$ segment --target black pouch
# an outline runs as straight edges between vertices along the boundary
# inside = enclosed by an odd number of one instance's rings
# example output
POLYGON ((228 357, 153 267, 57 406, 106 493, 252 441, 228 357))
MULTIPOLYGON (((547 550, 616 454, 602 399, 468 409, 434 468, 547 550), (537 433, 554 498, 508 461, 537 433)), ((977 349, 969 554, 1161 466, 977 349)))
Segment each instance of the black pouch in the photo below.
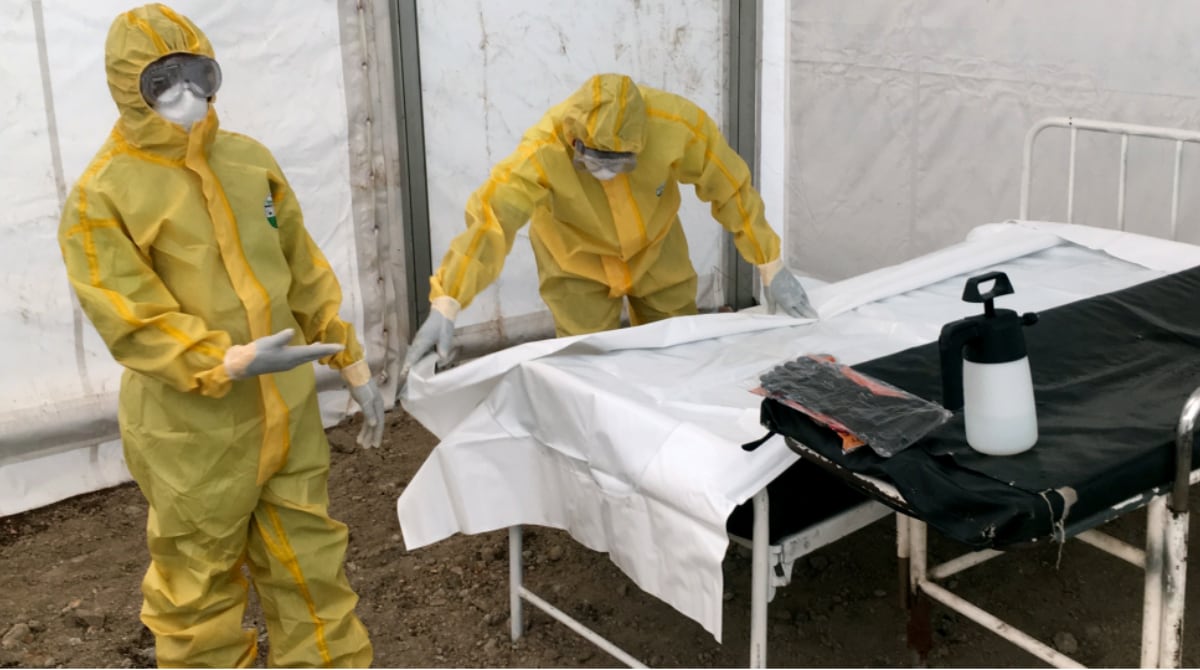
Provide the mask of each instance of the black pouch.
POLYGON ((950 419, 953 413, 936 404, 838 363, 828 356, 804 356, 774 368, 759 377, 763 394, 799 411, 821 425, 827 426, 842 436, 844 448, 847 452, 864 443, 880 456, 889 457, 902 451, 950 419))

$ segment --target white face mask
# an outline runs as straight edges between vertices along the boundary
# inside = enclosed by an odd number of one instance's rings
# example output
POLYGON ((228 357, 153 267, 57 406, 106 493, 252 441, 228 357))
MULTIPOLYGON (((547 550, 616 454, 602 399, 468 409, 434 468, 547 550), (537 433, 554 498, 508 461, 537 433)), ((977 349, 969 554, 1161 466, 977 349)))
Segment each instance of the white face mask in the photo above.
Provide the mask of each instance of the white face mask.
POLYGON ((606 181, 614 178, 619 173, 609 168, 597 168, 588 170, 591 175, 597 179, 602 181, 606 181))
POLYGON ((636 155, 630 152, 614 152, 590 150, 577 138, 574 142, 574 152, 572 159, 576 168, 587 172, 599 181, 609 181, 619 174, 632 171, 636 165, 636 155))
POLYGON ((170 88, 161 95, 154 106, 154 110, 165 119, 181 126, 188 132, 194 123, 205 118, 208 111, 208 100, 198 96, 182 83, 170 88))

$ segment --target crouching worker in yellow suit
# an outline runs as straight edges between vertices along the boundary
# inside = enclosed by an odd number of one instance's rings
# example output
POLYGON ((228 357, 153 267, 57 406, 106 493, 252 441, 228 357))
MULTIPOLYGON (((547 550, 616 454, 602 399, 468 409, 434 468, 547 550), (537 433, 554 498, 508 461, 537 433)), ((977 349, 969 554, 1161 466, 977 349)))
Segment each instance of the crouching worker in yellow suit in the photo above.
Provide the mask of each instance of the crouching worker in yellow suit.
POLYGON ((694 184, 697 196, 712 205, 712 214, 731 234, 742 257, 760 269, 769 308, 797 317, 817 317, 800 283, 781 263, 779 238, 765 221, 762 200, 753 188, 748 167, 724 139, 714 122, 696 105, 679 96, 638 85, 625 75, 596 75, 526 132, 515 152, 494 167, 488 180, 470 197, 466 209, 466 230, 454 239, 431 283, 431 313, 414 337, 402 373, 435 349, 444 362, 451 349, 454 321, 459 311, 498 276, 518 230, 531 221, 530 239, 538 268, 541 296, 552 312, 559 337, 618 328, 625 299, 633 325, 696 312, 697 277, 678 216, 681 183, 694 184))
POLYGON ((247 666, 256 659, 256 632, 242 627, 249 586, 241 571, 247 566, 267 620, 270 665, 277 666, 369 666, 373 656, 367 632, 354 612, 357 599, 342 570, 348 529, 327 515, 329 451, 318 408, 312 360, 340 369, 365 417, 360 445, 377 446, 383 430, 383 404, 352 327, 337 317, 342 293, 332 270, 304 227, 296 197, 268 149, 249 138, 220 130, 212 102, 221 78, 210 42, 192 22, 162 5, 149 5, 121 14, 111 25, 106 44, 107 80, 120 115, 107 140, 75 186, 64 209, 59 238, 70 280, 88 317, 125 370, 121 383, 119 417, 126 463, 150 505, 147 532, 151 563, 143 582, 142 620, 155 635, 160 666, 247 666))

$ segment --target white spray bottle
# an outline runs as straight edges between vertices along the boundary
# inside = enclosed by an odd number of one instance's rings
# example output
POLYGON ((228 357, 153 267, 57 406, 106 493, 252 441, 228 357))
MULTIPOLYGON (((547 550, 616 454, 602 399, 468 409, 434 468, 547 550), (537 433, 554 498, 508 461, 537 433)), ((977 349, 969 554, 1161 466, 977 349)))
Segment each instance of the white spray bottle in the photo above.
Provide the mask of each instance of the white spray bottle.
POLYGON ((1010 280, 1003 272, 993 272, 968 279, 963 294, 963 301, 985 304, 984 314, 945 324, 939 338, 944 407, 953 410, 963 408, 967 442, 976 451, 990 455, 1012 455, 1028 450, 1036 443, 1038 435, 1033 386, 1022 327, 1037 323, 1036 313, 1017 314, 1014 310, 994 308, 993 299, 1014 293, 1010 280), (989 291, 980 294, 980 283, 994 281, 989 291))

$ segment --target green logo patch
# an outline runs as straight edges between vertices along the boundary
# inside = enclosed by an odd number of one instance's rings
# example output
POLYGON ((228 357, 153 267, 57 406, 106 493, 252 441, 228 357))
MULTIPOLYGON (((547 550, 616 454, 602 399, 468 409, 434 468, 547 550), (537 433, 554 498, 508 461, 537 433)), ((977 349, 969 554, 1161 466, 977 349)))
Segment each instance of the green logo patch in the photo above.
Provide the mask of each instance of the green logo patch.
POLYGON ((278 225, 272 196, 268 194, 264 202, 264 213, 268 222, 272 227, 277 229, 278 225))

